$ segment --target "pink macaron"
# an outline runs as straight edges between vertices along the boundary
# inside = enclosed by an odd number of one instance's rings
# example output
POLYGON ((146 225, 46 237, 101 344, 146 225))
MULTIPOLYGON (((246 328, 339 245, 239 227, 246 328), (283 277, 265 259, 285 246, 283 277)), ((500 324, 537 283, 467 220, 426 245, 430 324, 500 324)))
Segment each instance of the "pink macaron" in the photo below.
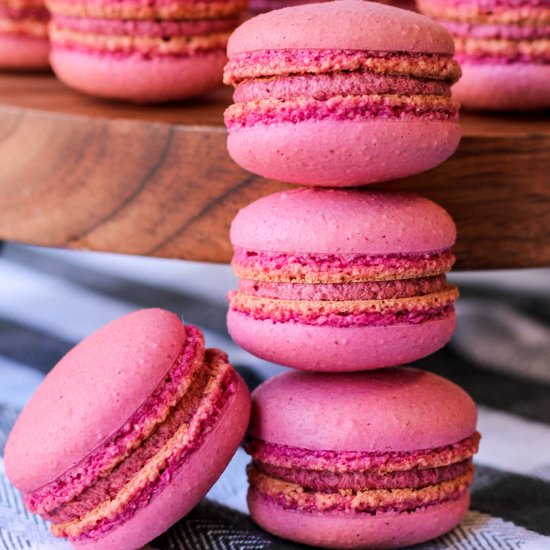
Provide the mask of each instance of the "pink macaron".
POLYGON ((216 349, 205 350, 203 335, 197 328, 183 324, 177 316, 159 308, 135 312, 108 324, 78 344, 52 370, 18 418, 5 449, 5 465, 8 479, 22 492, 26 508, 50 521, 55 536, 68 538, 74 547, 98 550, 135 550, 162 533, 192 509, 220 476, 241 442, 250 415, 250 395, 244 383, 228 362, 226 354, 216 349))
POLYGON ((449 341, 455 329, 454 302, 457 296, 457 288, 447 284, 445 274, 455 261, 451 250, 456 238, 455 225, 446 211, 434 203, 418 195, 377 191, 309 188, 277 193, 258 200, 240 211, 231 225, 231 241, 234 247, 233 267, 239 280, 238 290, 229 294, 228 329, 235 342, 257 356, 290 367, 307 370, 340 372, 373 369, 407 363, 432 353, 449 341))
POLYGON ((447 532, 461 521, 470 505, 468 489, 473 477, 472 455, 477 451, 480 436, 476 431, 476 408, 474 402, 461 388, 436 375, 410 368, 403 367, 370 372, 333 375, 296 372, 286 372, 259 386, 253 394, 252 417, 244 447, 253 459, 248 469, 249 483, 248 504, 253 519, 266 530, 281 537, 324 548, 368 549, 400 547, 425 541, 447 532))
POLYGON ((229 131, 228 150, 233 159, 244 168, 265 177, 306 185, 333 186, 355 186, 412 175, 434 167, 449 158, 459 143, 458 104, 451 99, 451 85, 460 77, 460 68, 452 58, 454 48, 452 38, 446 30, 426 17, 404 10, 360 0, 343 0, 283 9, 264 14, 245 22, 231 36, 228 45, 229 62, 224 73, 224 83, 235 86, 234 103, 225 111, 225 121, 229 131))
POLYGON ((49 14, 42 0, 1 0, 0 5, 0 68, 15 69, 43 69, 49 67, 48 57, 49 53, 48 27, 49 14))
POLYGON ((227 58, 225 51, 228 37, 239 21, 239 15, 247 5, 246 0, 210 0, 203 2, 168 0, 143 2, 138 0, 46 0, 53 16, 50 31, 52 45, 51 62, 56 75, 67 85, 92 95, 141 102, 160 102, 199 96, 221 85, 223 68, 227 58))
POLYGON ((456 59, 460 62, 464 76, 453 90, 453 95, 465 108, 493 110, 529 110, 550 108, 550 3, 546 0, 418 0, 419 9, 442 24, 452 35, 455 41, 456 59))

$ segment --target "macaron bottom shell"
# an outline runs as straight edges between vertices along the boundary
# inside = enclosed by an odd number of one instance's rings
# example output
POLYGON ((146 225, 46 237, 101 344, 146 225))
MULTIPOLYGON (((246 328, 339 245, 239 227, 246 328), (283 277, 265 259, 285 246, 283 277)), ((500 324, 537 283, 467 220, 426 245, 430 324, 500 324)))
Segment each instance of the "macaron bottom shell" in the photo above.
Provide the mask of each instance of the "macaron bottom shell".
POLYGON ((19 35, 4 34, 0 34, 0 67, 10 69, 30 69, 35 70, 46 69, 50 66, 48 58, 50 49, 50 45, 47 38, 43 38, 19 35))
POLYGON ((252 517, 261 527, 275 535, 298 542, 324 548, 371 549, 397 548, 423 542, 444 534, 460 523, 467 511, 470 503, 470 497, 467 492, 459 498, 409 512, 394 513, 360 514, 351 515, 342 513, 306 513, 284 508, 268 500, 254 490, 248 490, 248 505, 252 517))
POLYGON ((440 164, 453 154, 457 147, 461 136, 460 127, 457 121, 405 120, 376 120, 354 121, 321 120, 292 123, 261 124, 233 130, 228 137, 228 149, 231 157, 244 168, 262 176, 296 184, 339 187, 364 185, 384 180, 390 180, 425 171, 440 164))
POLYGON ((100 550, 133 550, 142 546, 161 534, 190 511, 204 496, 219 477, 229 462, 242 439, 250 413, 250 395, 248 389, 242 379, 238 378, 238 387, 217 424, 209 434, 203 445, 195 452, 163 491, 154 497, 147 506, 123 524, 98 540, 71 541, 74 548, 100 550), (235 426, 241 426, 242 430, 236 430, 235 426))
POLYGON ((463 71, 463 76, 453 89, 453 95, 466 109, 495 110, 533 110, 550 108, 550 64, 511 63, 473 62, 462 60, 461 64, 463 71))
POLYGON ((275 323, 269 320, 261 320, 230 310, 227 317, 228 330, 232 338, 239 346, 260 358, 296 369, 321 372, 348 372, 364 370, 370 370, 412 362, 436 351, 445 345, 452 337, 456 324, 456 317, 454 311, 441 319, 428 321, 418 324, 397 324, 386 326, 340 327, 307 325, 293 322, 275 323))
POLYGON ((129 100, 140 103, 160 102, 187 98, 200 95, 221 86, 223 68, 226 61, 225 52, 221 49, 186 57, 168 56, 160 56, 153 59, 147 59, 138 54, 123 56, 89 53, 76 50, 53 47, 50 59, 53 68, 59 79, 69 86, 88 94, 109 98, 129 100))

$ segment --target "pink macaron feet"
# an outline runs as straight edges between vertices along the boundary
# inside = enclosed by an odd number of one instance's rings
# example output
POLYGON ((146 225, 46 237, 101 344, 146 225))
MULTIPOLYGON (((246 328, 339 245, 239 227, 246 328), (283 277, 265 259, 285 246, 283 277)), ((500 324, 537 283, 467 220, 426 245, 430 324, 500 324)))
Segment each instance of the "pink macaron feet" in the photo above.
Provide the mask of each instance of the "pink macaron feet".
POLYGON ((426 541, 450 530, 463 519, 469 504, 469 488, 473 475, 472 457, 478 450, 479 435, 476 431, 476 408, 469 395, 449 381, 429 373, 402 367, 373 372, 334 375, 291 372, 278 376, 263 384, 253 394, 253 414, 244 447, 253 459, 248 468, 249 485, 248 504, 253 519, 269 532, 294 541, 326 548, 395 548, 426 541))
POLYGON ((239 279, 239 289, 229 293, 228 329, 235 342, 257 356, 290 367, 305 370, 338 372, 374 369, 405 363, 424 357, 449 342, 455 327, 454 302, 458 295, 457 289, 446 282, 445 274, 455 261, 451 251, 456 236, 454 223, 445 211, 427 199, 412 194, 328 189, 302 189, 264 197, 240 211, 231 226, 231 240, 235 250, 232 265, 239 279))
POLYGON ((459 142, 458 105, 451 98, 451 86, 460 76, 459 65, 452 59, 453 45, 450 35, 441 27, 421 16, 379 4, 354 0, 345 0, 277 10, 250 20, 239 27, 230 38, 228 46, 229 62, 225 69, 224 82, 235 87, 234 102, 225 112, 225 121, 229 132, 228 149, 233 159, 243 167, 262 176, 299 184, 321 186, 355 186, 393 179, 421 172, 440 164, 454 152, 459 142))
POLYGON ((550 7, 546 1, 534 0, 519 3, 513 0, 468 1, 464 0, 418 0, 419 9, 442 24, 454 37, 456 48, 456 58, 460 63, 463 70, 463 77, 452 93, 465 108, 493 110, 527 110, 550 108, 550 25, 550 7))
POLYGON ((67 354, 49 374, 18 419, 6 447, 5 464, 10 481, 22 492, 26 508, 51 522, 53 535, 69 539, 74 546, 101 549, 134 550, 155 538, 194 507, 221 474, 240 443, 249 419, 250 401, 248 390, 221 350, 205 350, 203 334, 193 326, 184 326, 177 316, 162 310, 153 309, 139 311, 112 322, 87 338, 67 354))

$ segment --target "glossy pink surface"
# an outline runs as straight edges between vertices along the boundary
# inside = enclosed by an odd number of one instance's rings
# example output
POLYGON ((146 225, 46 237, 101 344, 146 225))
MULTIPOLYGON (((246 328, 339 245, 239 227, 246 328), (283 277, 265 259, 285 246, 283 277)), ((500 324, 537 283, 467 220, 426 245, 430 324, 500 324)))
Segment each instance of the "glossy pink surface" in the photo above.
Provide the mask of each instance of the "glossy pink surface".
POLYGON ((45 39, 22 36, 16 36, 4 34, 0 34, 0 67, 10 69, 45 69, 49 67, 48 57, 50 49, 49 41, 45 39))
POLYGON ((395 548, 418 543, 437 537, 455 527, 464 517, 468 509, 470 498, 467 494, 457 500, 449 501, 412 512, 406 513, 357 514, 353 515, 325 513, 321 514, 303 513, 285 509, 264 498, 255 491, 250 491, 248 497, 249 510, 253 518, 261 527, 278 536, 306 544, 324 548, 341 548, 358 550, 395 548))
POLYGON ((415 194, 372 191, 300 188, 296 190, 280 192, 261 198, 240 210, 231 225, 230 238, 234 246, 256 251, 329 254, 410 254, 443 250, 452 247, 456 239, 456 229, 453 221, 447 212, 432 201, 415 194))
POLYGON ((173 365, 187 339, 184 326, 176 315, 160 309, 149 309, 135 312, 114 321, 89 336, 69 352, 47 376, 17 420, 6 447, 5 456, 6 472, 12 483, 23 492, 32 491, 52 481, 86 456, 122 425, 149 396, 173 365))
POLYGON ((475 432, 477 415, 475 404, 465 391, 448 380, 428 372, 410 368, 401 367, 370 372, 339 374, 314 374, 294 371, 281 374, 265 382, 254 391, 251 423, 248 430, 251 435, 268 442, 316 450, 331 450, 381 452, 411 451, 439 447, 464 440, 475 432))
POLYGON ((342 121, 330 120, 306 121, 295 124, 291 122, 242 128, 234 130, 228 137, 228 148, 230 156, 242 167, 261 176, 297 184, 322 186, 349 187, 390 180, 425 171, 440 164, 453 154, 457 147, 461 136, 460 126, 457 121, 401 120, 378 120, 342 121))
POLYGON ((462 61, 463 77, 453 88, 453 96, 462 103, 463 107, 468 109, 499 110, 533 110, 550 108, 550 64, 514 63, 509 64, 492 62, 488 61, 482 63, 462 61))
POLYGON ((51 64, 58 78, 69 86, 88 94, 117 99, 124 99, 140 103, 157 102, 188 98, 206 93, 222 84, 222 71, 227 58, 221 49, 190 56, 179 57, 175 56, 165 56, 148 59, 137 54, 126 56, 102 55, 95 53, 54 47, 51 54, 51 64))
POLYGON ((236 54, 246 51, 289 48, 342 49, 439 53, 453 53, 453 40, 445 30, 428 18, 421 15, 372 2, 366 2, 359 0, 342 0, 342 1, 307 5, 279 10, 255 17, 237 28, 228 42, 228 54, 230 58, 236 54))
POLYGON ((443 319, 429 321, 419 324, 398 324, 386 326, 353 326, 349 327, 327 326, 315 326, 291 322, 275 323, 269 320, 257 320, 252 317, 230 310, 227 316, 227 324, 230 335, 239 346, 260 358, 300 370, 324 372, 345 372, 376 369, 412 362, 438 350, 450 340, 454 332, 456 321, 454 311, 443 319))
POLYGON ((241 442, 250 415, 250 395, 243 381, 239 377, 239 385, 237 391, 222 417, 205 442, 190 458, 167 486, 144 508, 106 536, 95 541, 81 542, 77 541, 71 542, 75 548, 88 550, 135 550, 162 533, 192 509, 204 496, 219 477, 231 459, 241 442))

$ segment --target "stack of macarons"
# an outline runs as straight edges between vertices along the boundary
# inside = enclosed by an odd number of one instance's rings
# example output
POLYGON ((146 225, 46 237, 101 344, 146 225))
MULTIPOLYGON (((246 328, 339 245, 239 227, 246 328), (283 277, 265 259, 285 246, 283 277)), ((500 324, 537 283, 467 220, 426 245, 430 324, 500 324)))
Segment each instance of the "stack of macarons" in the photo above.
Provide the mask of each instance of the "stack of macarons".
POLYGON ((0 68, 17 69, 44 69, 49 66, 48 57, 49 52, 48 27, 49 14, 42 0, 0 0, 0 68))
POLYGON ((326 548, 394 548, 426 541, 458 525, 468 509, 473 457, 478 447, 475 404, 459 387, 437 376, 402 365, 434 352, 450 340, 455 327, 454 303, 459 293, 445 278, 454 261, 455 224, 445 210, 429 200, 411 193, 371 190, 362 186, 418 173, 439 165, 455 151, 460 138, 458 106, 451 97, 451 86, 461 77, 451 36, 443 27, 418 14, 360 0, 344 0, 284 9, 261 15, 242 24, 229 39, 225 82, 235 86, 234 103, 225 113, 229 153, 239 165, 259 175, 308 186, 264 197, 240 210, 231 226, 234 270, 238 278, 238 289, 229 293, 228 330, 239 345, 257 356, 300 371, 285 373, 264 383, 253 394, 252 416, 244 447, 251 456, 248 501, 251 515, 260 526, 281 537, 326 548))
POLYGON ((183 99, 200 95, 222 84, 222 68, 226 62, 226 46, 228 37, 239 22, 239 16, 247 5, 247 0, 209 0, 202 2, 173 0, 153 1, 125 0, 46 0, 52 15, 50 34, 52 47, 51 62, 56 75, 67 85, 93 95, 139 102, 156 102, 183 99))
POLYGON ((550 3, 546 0, 417 0, 420 11, 441 23, 453 35, 456 46, 456 57, 460 62, 464 72, 463 78, 454 91, 457 99, 466 107, 476 109, 515 110, 545 109, 550 107, 550 3))

